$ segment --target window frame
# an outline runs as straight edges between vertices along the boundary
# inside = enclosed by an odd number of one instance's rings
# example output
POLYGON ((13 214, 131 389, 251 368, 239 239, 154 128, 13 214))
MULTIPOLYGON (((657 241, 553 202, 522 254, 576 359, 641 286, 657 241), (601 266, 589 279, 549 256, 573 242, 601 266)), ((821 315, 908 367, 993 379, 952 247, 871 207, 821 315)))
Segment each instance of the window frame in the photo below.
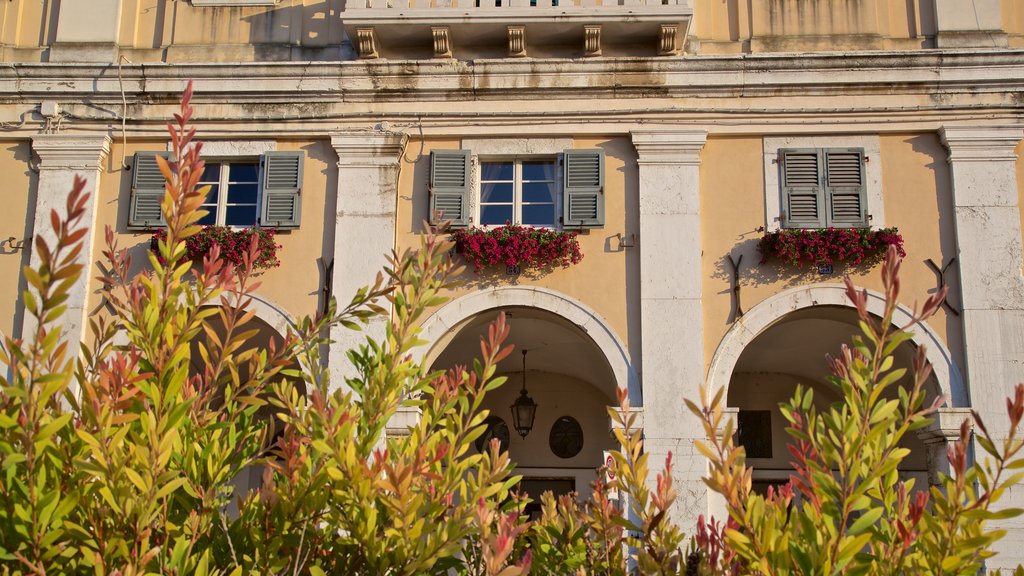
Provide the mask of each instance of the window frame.
MULTIPOLYGON (((228 158, 226 157, 204 158, 207 167, 214 164, 221 166, 219 179, 216 183, 218 187, 217 211, 212 225, 237 229, 262 227, 261 216, 263 197, 263 162, 262 155, 253 158, 245 156, 228 158), (231 164, 255 164, 256 178, 256 197, 254 206, 255 212, 255 221, 251 224, 237 225, 230 225, 226 223, 228 189, 231 169, 231 164), (228 166, 228 171, 223 169, 224 165, 228 166)), ((202 186, 215 183, 200 181, 198 185, 202 186)), ((205 208, 211 204, 205 202, 201 207, 205 208)), ((235 205, 249 206, 249 204, 230 204, 235 205)))
MULTIPOLYGON (((882 184, 880 138, 877 134, 830 134, 824 135, 774 136, 763 138, 764 201, 765 211, 765 232, 774 232, 784 229, 781 219, 785 202, 785 193, 782 180, 780 157, 780 150, 797 148, 838 149, 861 148, 864 154, 865 208, 867 215, 867 226, 873 228, 882 228, 886 226, 882 184)), ((802 229, 799 227, 785 227, 785 229, 802 229)))
MULTIPOLYGON (((507 182, 503 180, 483 180, 483 164, 492 163, 511 162, 513 166, 512 224, 544 229, 562 230, 563 170, 563 161, 561 152, 555 154, 503 155, 473 155, 472 164, 475 177, 473 179, 474 192, 472 196, 472 207, 473 221, 481 228, 496 228, 505 224, 485 224, 481 221, 484 204, 482 195, 484 184, 490 182, 507 182), (554 219, 552 225, 525 224, 522 221, 522 208, 524 204, 522 190, 522 168, 523 162, 553 161, 554 171, 551 182, 554 186, 552 205, 554 219)), ((503 206, 509 203, 489 203, 503 206)), ((529 203, 539 205, 544 203, 529 203)))

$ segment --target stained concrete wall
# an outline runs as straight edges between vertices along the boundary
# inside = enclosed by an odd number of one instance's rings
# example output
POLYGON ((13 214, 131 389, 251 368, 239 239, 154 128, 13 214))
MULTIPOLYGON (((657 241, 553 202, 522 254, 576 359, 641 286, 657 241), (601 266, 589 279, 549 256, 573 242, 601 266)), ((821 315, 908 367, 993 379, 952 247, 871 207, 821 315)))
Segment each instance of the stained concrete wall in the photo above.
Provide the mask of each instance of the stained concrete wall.
POLYGON ((25 250, 15 250, 7 239, 13 237, 17 243, 31 236, 37 181, 37 175, 30 167, 31 147, 28 141, 9 141, 0 142, 0 173, 4 176, 3 199, 4 210, 0 210, 0 251, 0 335, 19 336, 22 316, 19 300, 24 287, 20 280, 22 267, 28 264, 31 241, 25 242, 25 250))

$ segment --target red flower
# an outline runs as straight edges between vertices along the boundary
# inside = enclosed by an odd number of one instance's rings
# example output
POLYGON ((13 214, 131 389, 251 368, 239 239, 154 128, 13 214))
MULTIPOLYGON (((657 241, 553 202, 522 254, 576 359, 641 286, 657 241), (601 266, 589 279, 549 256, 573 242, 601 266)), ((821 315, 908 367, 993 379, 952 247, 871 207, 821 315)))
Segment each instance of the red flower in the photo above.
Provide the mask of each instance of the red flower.
POLYGON ((762 255, 761 264, 774 258, 791 265, 801 266, 808 264, 817 266, 844 263, 852 265, 876 263, 883 257, 890 245, 895 246, 900 256, 905 256, 902 237, 896 228, 873 230, 866 228, 853 228, 841 229, 830 228, 826 229, 786 229, 766 234, 760 241, 758 247, 762 255))
POLYGON ((454 231, 452 239, 455 243, 455 250, 478 272, 487 267, 502 266, 528 268, 542 268, 555 265, 566 267, 580 262, 583 256, 579 244, 576 233, 524 226, 508 223, 496 228, 472 228, 454 231))
MULTIPOLYGON (((242 264, 243 255, 247 253, 253 238, 257 238, 259 253, 252 267, 266 269, 278 267, 281 263, 277 257, 277 249, 281 247, 274 242, 275 231, 271 229, 255 228, 232 229, 228 227, 216 226, 205 226, 196 234, 186 239, 186 258, 198 262, 207 254, 212 246, 216 244, 220 247, 221 258, 237 267, 242 264)), ((157 256, 159 263, 166 264, 159 254, 158 243, 166 238, 166 230, 158 230, 151 239, 150 248, 157 256)))

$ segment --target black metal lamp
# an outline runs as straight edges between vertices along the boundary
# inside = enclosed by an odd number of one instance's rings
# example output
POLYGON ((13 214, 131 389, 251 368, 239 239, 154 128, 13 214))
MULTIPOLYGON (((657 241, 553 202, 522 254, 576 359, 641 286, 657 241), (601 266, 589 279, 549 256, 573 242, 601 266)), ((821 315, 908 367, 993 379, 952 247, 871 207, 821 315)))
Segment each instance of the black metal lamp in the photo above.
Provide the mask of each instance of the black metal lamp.
POLYGON ((526 356, 527 350, 522 351, 523 359, 522 388, 519 396, 511 406, 514 429, 524 438, 529 434, 533 427, 538 404, 528 395, 526 388, 526 356))

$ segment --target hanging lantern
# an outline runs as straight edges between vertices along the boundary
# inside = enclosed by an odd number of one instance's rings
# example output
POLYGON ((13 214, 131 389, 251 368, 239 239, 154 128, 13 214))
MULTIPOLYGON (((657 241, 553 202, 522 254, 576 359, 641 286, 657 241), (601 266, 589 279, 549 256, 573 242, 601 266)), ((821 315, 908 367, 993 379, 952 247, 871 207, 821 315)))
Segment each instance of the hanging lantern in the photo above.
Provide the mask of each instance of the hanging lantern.
POLYGON ((527 351, 523 349, 522 353, 523 357, 522 388, 519 396, 511 406, 514 429, 524 438, 529 434, 533 427, 538 404, 528 395, 526 387, 526 355, 527 351))

